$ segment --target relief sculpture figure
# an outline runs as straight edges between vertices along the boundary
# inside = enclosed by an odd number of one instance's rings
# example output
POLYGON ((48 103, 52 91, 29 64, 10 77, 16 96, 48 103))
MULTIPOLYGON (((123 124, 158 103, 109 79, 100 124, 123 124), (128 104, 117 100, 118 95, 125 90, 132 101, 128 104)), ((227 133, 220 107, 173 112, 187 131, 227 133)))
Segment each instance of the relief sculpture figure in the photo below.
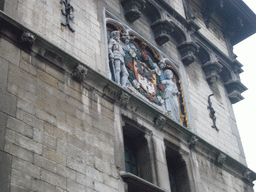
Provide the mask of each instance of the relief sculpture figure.
POLYGON ((115 82, 122 85, 124 87, 125 87, 128 79, 128 73, 124 63, 124 58, 125 54, 122 47, 120 43, 120 32, 118 31, 112 31, 111 34, 111 39, 110 37, 108 48, 110 60, 113 66, 114 72, 115 82))
POLYGON ((162 84, 166 85, 165 91, 164 94, 165 106, 168 113, 174 120, 179 122, 179 110, 178 95, 179 93, 176 85, 173 81, 173 73, 171 70, 167 69, 164 73, 166 80, 164 80, 163 79, 162 84))

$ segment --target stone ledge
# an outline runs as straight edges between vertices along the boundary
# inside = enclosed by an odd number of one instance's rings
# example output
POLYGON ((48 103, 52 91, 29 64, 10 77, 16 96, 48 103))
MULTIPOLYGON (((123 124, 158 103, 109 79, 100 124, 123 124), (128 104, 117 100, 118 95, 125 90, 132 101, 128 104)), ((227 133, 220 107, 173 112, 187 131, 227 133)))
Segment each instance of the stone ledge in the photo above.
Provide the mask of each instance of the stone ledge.
POLYGON ((133 174, 122 171, 121 170, 120 174, 124 181, 129 185, 136 186, 136 189, 141 189, 141 191, 147 190, 145 191, 149 192, 165 192, 165 190, 159 187, 154 184, 147 181, 133 174))

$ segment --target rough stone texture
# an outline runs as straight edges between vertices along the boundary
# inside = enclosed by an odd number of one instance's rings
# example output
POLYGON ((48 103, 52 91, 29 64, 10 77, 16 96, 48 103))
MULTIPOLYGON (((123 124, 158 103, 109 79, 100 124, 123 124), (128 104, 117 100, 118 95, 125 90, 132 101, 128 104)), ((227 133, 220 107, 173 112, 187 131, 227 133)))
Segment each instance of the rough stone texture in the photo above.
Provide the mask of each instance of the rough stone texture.
POLYGON ((0 151, 0 187, 0 192, 8 192, 10 190, 10 186, 11 170, 12 159, 11 155, 2 151, 0 151))
POLYGON ((216 166, 211 162, 199 155, 197 155, 196 160, 198 165, 201 183, 199 185, 202 191, 209 191, 213 192, 226 191, 253 191, 252 187, 246 186, 244 182, 219 167, 216 166))

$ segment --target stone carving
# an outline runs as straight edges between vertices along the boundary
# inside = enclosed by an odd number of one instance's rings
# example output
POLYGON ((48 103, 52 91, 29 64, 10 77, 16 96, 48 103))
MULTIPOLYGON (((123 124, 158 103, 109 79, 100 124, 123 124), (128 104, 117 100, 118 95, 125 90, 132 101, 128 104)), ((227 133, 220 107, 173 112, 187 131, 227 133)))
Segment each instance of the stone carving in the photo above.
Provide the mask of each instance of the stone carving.
POLYGON ((191 41, 188 41, 184 42, 178 46, 178 49, 181 55, 182 62, 187 66, 194 62, 196 59, 196 53, 198 52, 199 46, 193 42, 191 41))
POLYGON ((36 38, 36 36, 30 32, 28 31, 24 31, 21 37, 21 41, 24 42, 28 42, 29 44, 33 44, 35 42, 36 38))
POLYGON ((159 45, 163 45, 164 44, 170 40, 170 35, 169 35, 173 30, 173 25, 169 22, 166 20, 160 20, 156 21, 152 26, 151 24, 151 27, 153 31, 155 36, 155 40, 159 45))
POLYGON ((155 123, 155 127, 160 130, 163 130, 164 126, 166 122, 166 118, 162 115, 160 113, 156 119, 155 123))
POLYGON ((179 93, 176 85, 173 81, 173 73, 171 70, 167 69, 164 73, 166 80, 164 80, 163 79, 162 84, 166 85, 166 86, 164 94, 165 94, 164 98, 165 102, 165 106, 167 110, 169 115, 176 121, 179 121, 179 108, 178 97, 177 97, 179 93))
POLYGON ((197 144, 199 139, 195 136, 192 136, 189 141, 189 147, 191 148, 195 148, 196 144, 197 144))
POLYGON ((139 12, 145 8, 146 1, 144 0, 121 0, 121 4, 122 4, 125 10, 125 15, 126 19, 130 22, 134 22, 135 21, 139 18, 140 18, 141 14, 141 12, 139 12))
POLYGON ((247 169, 244 174, 244 178, 250 181, 250 180, 254 180, 252 179, 253 177, 253 172, 251 170, 247 169))
POLYGON ((127 107, 128 104, 130 100, 130 95, 127 93, 123 91, 122 92, 120 96, 120 100, 121 106, 127 107))
POLYGON ((73 71, 72 76, 72 77, 80 82, 85 82, 87 73, 87 70, 88 72, 87 68, 80 64, 79 64, 75 70, 73 71))
POLYGON ((114 73, 115 82, 119 84, 122 84, 123 87, 125 87, 128 79, 128 73, 126 68, 124 64, 124 58, 125 54, 122 47, 120 43, 120 32, 118 31, 112 31, 111 34, 111 39, 110 37, 108 48, 110 61, 112 65, 114 73))
POLYGON ((221 164, 225 164, 224 163, 226 159, 226 155, 222 153, 220 153, 218 154, 216 159, 217 163, 221 164))
POLYGON ((222 68, 222 66, 217 60, 215 61, 210 61, 206 63, 203 65, 202 66, 203 69, 206 76, 206 80, 207 80, 209 84, 212 84, 216 82, 219 78, 218 72, 219 73, 220 73, 222 68))

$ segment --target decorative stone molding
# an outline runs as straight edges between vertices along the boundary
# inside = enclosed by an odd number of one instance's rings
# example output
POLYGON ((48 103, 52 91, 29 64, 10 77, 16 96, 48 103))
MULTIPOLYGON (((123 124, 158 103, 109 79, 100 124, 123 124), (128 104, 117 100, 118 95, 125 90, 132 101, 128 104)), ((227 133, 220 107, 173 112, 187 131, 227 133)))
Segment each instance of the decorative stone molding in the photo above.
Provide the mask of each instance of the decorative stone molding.
POLYGON ((182 62, 187 66, 194 62, 196 59, 196 53, 198 52, 199 46, 195 43, 191 41, 187 41, 183 43, 178 46, 178 49, 180 53, 182 62))
POLYGON ((244 178, 249 181, 254 181, 256 179, 255 176, 255 175, 251 170, 247 169, 244 174, 244 178))
POLYGON ((240 94, 243 92, 248 88, 244 86, 239 79, 235 79, 237 80, 229 80, 226 84, 225 82, 225 87, 227 91, 228 95, 229 98, 232 104, 237 103, 237 102, 242 100, 243 99, 244 99, 242 95, 240 94))
POLYGON ((164 126, 166 122, 166 119, 163 115, 159 114, 155 121, 155 127, 160 130, 163 130, 164 126))
POLYGON ((34 42, 35 44, 36 38, 36 36, 32 33, 28 31, 24 31, 22 35, 21 36, 21 42, 26 42, 30 44, 31 46, 34 42))
POLYGON ((87 68, 80 64, 79 64, 75 70, 73 71, 72 76, 72 77, 80 82, 85 82, 87 73, 88 72, 87 68))
POLYGON ((202 65, 203 70, 205 74, 207 82, 210 84, 212 84, 216 82, 218 82, 216 81, 220 78, 218 74, 220 72, 221 72, 223 66, 217 61, 208 61, 208 62, 202 65))
POLYGON ((170 40, 170 35, 169 35, 173 30, 173 26, 169 21, 165 20, 159 20, 157 21, 151 25, 151 27, 153 31, 155 36, 155 40, 159 45, 163 45, 164 44, 170 40))
POLYGON ((146 1, 144 0, 121 0, 121 3, 125 10, 125 15, 126 19, 130 22, 134 22, 135 21, 139 18, 141 17, 141 9, 142 11, 145 7, 146 1))
POLYGON ((189 147, 191 148, 195 148, 195 147, 197 144, 199 140, 198 137, 194 136, 192 136, 189 141, 188 144, 189 142, 189 147))
POLYGON ((130 95, 127 93, 123 91, 122 92, 120 96, 120 100, 118 101, 120 101, 120 105, 124 107, 128 107, 127 106, 129 103, 130 99, 130 95))
POLYGON ((226 155, 222 153, 219 153, 216 157, 216 162, 220 164, 224 164, 224 163, 226 159, 226 155))

